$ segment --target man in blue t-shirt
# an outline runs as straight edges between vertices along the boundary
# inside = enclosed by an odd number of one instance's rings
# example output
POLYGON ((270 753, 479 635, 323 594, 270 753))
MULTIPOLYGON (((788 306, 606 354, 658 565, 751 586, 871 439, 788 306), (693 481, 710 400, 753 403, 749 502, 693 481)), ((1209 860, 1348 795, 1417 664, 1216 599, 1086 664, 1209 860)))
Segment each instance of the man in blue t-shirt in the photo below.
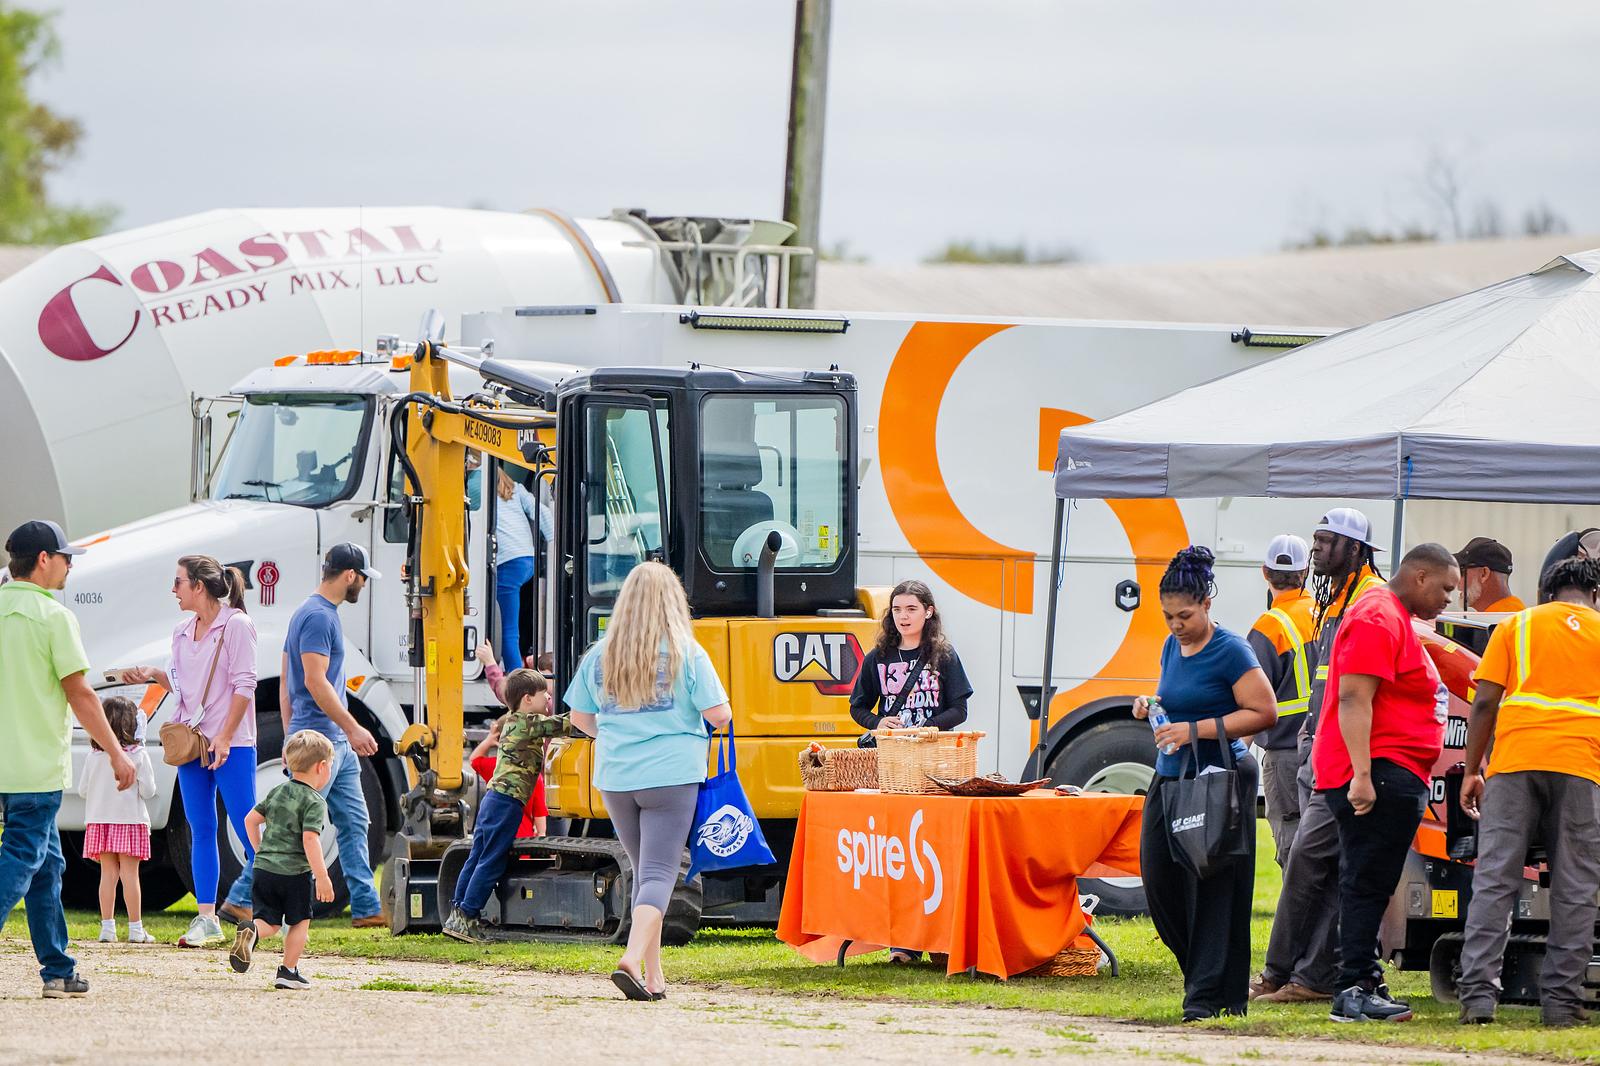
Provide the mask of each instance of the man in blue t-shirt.
MULTIPOLYGON (((371 756, 378 751, 377 739, 347 710, 344 665, 344 643, 338 605, 357 602, 368 580, 382 577, 373 567, 365 547, 341 542, 326 552, 319 588, 293 613, 286 636, 279 693, 285 737, 307 728, 329 737, 335 749, 332 772, 324 792, 329 816, 337 835, 339 860, 349 892, 353 927, 387 926, 369 860, 368 837, 370 818, 362 789, 359 756, 371 756)), ((237 921, 248 920, 252 870, 246 870, 236 881, 221 912, 237 921)))

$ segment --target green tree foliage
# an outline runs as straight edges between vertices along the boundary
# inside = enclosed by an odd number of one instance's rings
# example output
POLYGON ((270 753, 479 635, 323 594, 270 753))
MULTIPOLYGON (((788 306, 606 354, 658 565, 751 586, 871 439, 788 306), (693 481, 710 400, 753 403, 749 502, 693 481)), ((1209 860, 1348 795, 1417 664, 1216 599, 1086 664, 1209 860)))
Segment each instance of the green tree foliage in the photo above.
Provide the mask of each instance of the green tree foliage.
POLYGON ((993 264, 1030 265, 1071 263, 1081 258, 1072 248, 1030 249, 1021 242, 1014 244, 980 243, 970 240, 952 240, 936 253, 924 259, 925 263, 993 264))
POLYGON ((79 123, 30 98, 27 87, 31 77, 59 56, 59 43, 52 29, 52 15, 0 4, 0 244, 58 244, 83 239, 103 232, 115 216, 115 210, 104 206, 85 208, 50 204, 47 193, 47 178, 75 154, 83 132, 79 123))

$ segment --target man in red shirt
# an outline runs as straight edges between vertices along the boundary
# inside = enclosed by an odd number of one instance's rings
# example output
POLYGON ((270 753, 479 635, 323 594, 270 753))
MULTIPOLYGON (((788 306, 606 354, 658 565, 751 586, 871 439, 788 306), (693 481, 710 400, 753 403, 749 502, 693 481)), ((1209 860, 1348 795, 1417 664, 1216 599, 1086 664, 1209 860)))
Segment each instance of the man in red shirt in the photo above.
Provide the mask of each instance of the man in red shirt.
POLYGON ((1340 982, 1329 1017, 1335 1022, 1408 1021, 1413 1012, 1388 994, 1379 957, 1379 932, 1382 916, 1402 874, 1405 857, 1427 804, 1431 770, 1441 751, 1449 694, 1412 625, 1413 617, 1429 622, 1447 608, 1462 576, 1453 554, 1431 542, 1409 551, 1389 583, 1360 599, 1347 610, 1332 649, 1328 686, 1339 698, 1325 707, 1312 754, 1317 789, 1325 796, 1338 824, 1340 847, 1340 982))

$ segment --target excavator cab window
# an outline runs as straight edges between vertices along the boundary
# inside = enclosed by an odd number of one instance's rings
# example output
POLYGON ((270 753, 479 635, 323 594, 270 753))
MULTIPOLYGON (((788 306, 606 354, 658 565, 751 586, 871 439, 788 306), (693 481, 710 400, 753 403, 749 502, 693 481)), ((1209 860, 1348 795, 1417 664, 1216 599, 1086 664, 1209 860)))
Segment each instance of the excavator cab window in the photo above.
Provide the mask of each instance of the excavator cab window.
POLYGON ((670 490, 663 454, 669 443, 666 406, 645 397, 629 398, 596 398, 583 405, 584 460, 580 488, 582 496, 581 520, 584 549, 584 625, 587 642, 599 638, 624 580, 634 567, 647 560, 666 561, 669 529, 665 504, 670 490))

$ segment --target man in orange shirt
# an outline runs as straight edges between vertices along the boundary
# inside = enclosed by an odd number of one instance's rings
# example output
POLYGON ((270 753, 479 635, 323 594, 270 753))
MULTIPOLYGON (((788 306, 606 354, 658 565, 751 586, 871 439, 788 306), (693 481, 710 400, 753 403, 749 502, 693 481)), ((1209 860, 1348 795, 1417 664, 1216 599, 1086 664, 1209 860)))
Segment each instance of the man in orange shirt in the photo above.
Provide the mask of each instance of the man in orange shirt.
POLYGON ((1487 537, 1475 537, 1455 556, 1463 576, 1463 601, 1468 611, 1490 613, 1513 613, 1522 611, 1526 605, 1510 591, 1509 579, 1513 569, 1513 558, 1509 549, 1499 542, 1487 537))
POLYGON ((1582 1006, 1585 971, 1594 949, 1596 895, 1600 890, 1600 658, 1600 561, 1573 557, 1558 563, 1544 574, 1540 603, 1495 628, 1475 676, 1476 688, 1464 758, 1468 770, 1459 800, 1464 810, 1479 821, 1478 858, 1467 917, 1459 986, 1462 1024, 1492 1023, 1501 986, 1500 974, 1512 913, 1522 882, 1526 854, 1535 833, 1543 838, 1550 866, 1549 929, 1540 982, 1544 1024, 1569 1027, 1586 1020, 1582 1006), (1479 772, 1492 734, 1495 745, 1485 774, 1479 772))

